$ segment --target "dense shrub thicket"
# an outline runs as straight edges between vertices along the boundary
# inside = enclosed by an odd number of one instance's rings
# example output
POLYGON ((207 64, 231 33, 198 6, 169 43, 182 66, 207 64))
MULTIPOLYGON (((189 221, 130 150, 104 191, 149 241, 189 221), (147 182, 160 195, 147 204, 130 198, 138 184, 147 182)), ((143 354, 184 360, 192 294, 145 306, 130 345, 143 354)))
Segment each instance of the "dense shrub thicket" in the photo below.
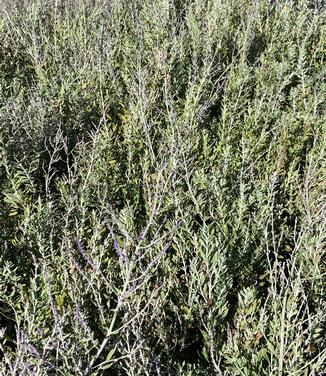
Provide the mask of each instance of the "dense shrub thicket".
POLYGON ((279 375, 324 375, 326 368, 325 160, 326 156, 326 10, 322 1, 295 0, 131 0, 1 0, 0 5, 0 375, 279 375))

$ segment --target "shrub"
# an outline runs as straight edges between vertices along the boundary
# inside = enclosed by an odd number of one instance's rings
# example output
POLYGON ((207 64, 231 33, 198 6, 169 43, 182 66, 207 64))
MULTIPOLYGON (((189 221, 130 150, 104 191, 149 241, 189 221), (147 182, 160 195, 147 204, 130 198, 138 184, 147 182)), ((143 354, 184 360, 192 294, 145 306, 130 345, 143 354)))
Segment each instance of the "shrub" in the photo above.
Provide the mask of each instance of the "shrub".
POLYGON ((0 373, 4 375, 306 375, 321 375, 326 371, 325 270, 325 101, 325 6, 314 1, 202 1, 148 0, 21 1, 0 1, 0 263, 0 373))

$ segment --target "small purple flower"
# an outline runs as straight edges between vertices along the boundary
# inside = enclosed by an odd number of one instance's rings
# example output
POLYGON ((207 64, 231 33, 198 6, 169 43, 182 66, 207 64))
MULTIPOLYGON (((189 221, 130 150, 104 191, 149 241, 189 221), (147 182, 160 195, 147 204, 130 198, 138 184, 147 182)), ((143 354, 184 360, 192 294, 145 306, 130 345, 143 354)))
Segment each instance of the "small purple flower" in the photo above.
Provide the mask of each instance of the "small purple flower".
POLYGON ((77 247, 81 255, 84 259, 93 269, 98 270, 99 268, 98 266, 94 264, 94 263, 91 259, 86 253, 84 248, 80 239, 78 237, 77 242, 77 247))
POLYGON ((6 329, 7 328, 0 327, 0 339, 4 337, 6 329))
POLYGON ((109 228, 110 233, 113 240, 113 242, 114 248, 119 258, 126 262, 128 261, 127 255, 121 250, 116 237, 115 234, 114 234, 111 226, 108 226, 109 228))
POLYGON ((144 240, 145 236, 144 237, 144 232, 142 231, 139 236, 139 240, 144 240))

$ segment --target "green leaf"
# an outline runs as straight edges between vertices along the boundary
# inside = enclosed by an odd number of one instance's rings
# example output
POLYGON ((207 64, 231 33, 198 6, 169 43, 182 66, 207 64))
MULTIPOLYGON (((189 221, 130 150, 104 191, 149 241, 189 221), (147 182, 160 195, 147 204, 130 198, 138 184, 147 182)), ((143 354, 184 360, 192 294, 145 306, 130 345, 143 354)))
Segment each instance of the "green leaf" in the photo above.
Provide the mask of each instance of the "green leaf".
POLYGON ((113 364, 112 362, 109 363, 105 365, 102 365, 101 368, 103 370, 109 369, 113 364))
POLYGON ((102 370, 104 370, 108 369, 113 365, 114 359, 112 360, 113 357, 117 346, 114 347, 114 348, 110 350, 107 356, 105 361, 99 365, 102 370))
POLYGON ((261 348, 258 352, 258 356, 259 360, 261 360, 265 357, 268 352, 268 349, 266 348, 261 348))
POLYGON ((114 348, 110 350, 106 358, 106 362, 111 361, 112 358, 116 350, 116 345, 114 348))

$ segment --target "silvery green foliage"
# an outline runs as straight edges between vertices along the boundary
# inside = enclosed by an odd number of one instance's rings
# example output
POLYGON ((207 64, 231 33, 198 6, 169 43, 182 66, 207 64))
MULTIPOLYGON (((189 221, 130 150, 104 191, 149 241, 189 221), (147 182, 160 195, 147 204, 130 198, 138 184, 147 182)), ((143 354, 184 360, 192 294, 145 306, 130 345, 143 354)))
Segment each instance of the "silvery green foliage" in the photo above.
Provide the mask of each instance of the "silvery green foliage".
POLYGON ((325 7, 318 1, 157 0, 153 1, 62 0, 0 1, 0 375, 235 375, 322 376, 326 371, 325 272, 325 117, 326 99, 325 68, 325 7))

